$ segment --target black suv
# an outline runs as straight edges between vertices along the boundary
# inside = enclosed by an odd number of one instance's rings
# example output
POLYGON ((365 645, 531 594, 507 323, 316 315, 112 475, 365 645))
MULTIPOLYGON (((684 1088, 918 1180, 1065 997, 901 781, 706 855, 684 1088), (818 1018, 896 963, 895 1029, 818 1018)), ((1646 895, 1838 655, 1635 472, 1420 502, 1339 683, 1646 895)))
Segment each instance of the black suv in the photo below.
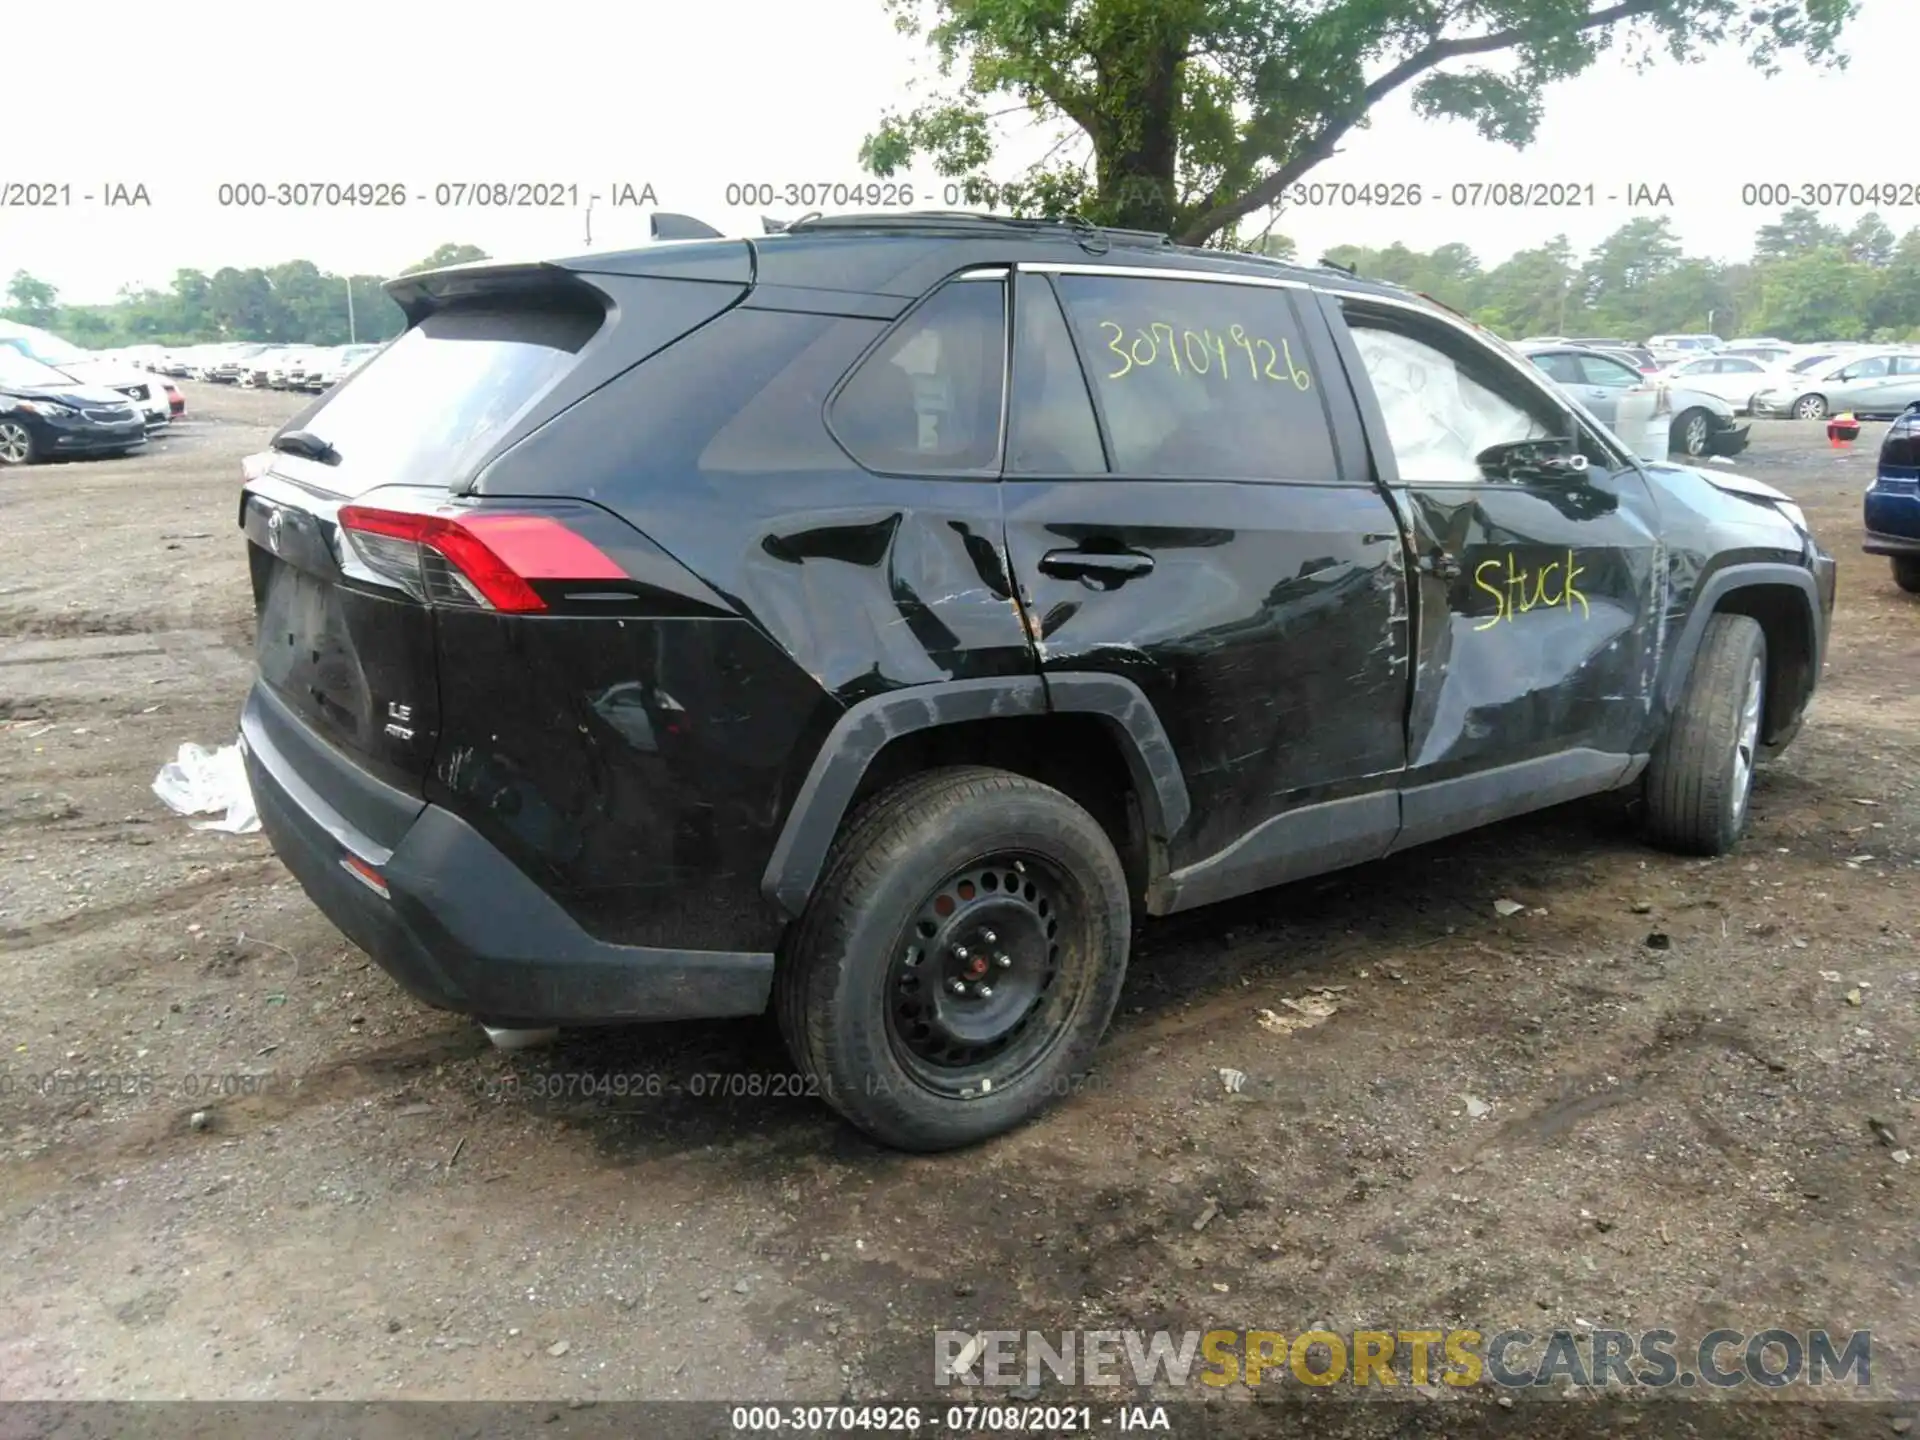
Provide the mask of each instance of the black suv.
POLYGON ((795 1060, 826 1100, 874 1137, 926 1151, 977 1141, 1029 1118, 1087 1067, 1115 1006, 1136 922, 1385 855, 1571 798, 1638 785, 1653 839, 1698 855, 1726 852, 1743 832, 1754 762, 1793 737, 1821 670, 1835 574, 1787 496, 1726 474, 1643 463, 1516 352, 1435 303, 1382 283, 1120 231, 954 214, 814 219, 757 239, 696 238, 542 264, 477 263, 393 281, 407 332, 248 459, 241 510, 258 613, 258 680, 244 708, 243 744, 266 834, 321 909, 421 1001, 513 1029, 776 1012, 795 1060))

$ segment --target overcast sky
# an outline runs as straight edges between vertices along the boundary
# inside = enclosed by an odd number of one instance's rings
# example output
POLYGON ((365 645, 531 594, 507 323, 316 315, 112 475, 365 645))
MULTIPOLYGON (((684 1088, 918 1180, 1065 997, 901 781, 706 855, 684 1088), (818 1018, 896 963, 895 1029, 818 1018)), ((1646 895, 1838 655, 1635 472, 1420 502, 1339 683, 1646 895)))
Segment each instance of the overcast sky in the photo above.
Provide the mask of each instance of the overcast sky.
MULTIPOLYGON (((303 256, 330 270, 389 274, 448 241, 474 243, 497 255, 577 253, 585 247, 587 195, 600 194, 591 219, 594 250, 646 241, 646 210, 612 206, 614 185, 652 186, 662 207, 757 233, 761 208, 726 205, 729 183, 865 180, 855 161, 860 141, 916 74, 932 78, 920 43, 895 34, 879 0, 725 0, 701 6, 551 0, 506 8, 417 0, 402 5, 340 0, 321 6, 98 0, 84 11, 90 36, 60 62, 9 64, 0 181, 70 184, 71 209, 0 208, 0 278, 24 267, 78 303, 110 300, 124 284, 163 286, 177 268, 265 265, 303 256), (412 198, 401 209, 238 209, 219 205, 221 184, 248 182, 400 182, 412 198), (582 207, 510 210, 436 207, 435 185, 497 180, 577 184, 582 207), (147 187, 150 208, 103 208, 97 196, 110 181, 147 187)), ((1277 222, 1311 258, 1331 245, 1465 242, 1488 264, 1564 231, 1583 250, 1631 217, 1629 186, 1669 187, 1671 218, 1690 251, 1737 258, 1776 209, 1742 204, 1745 183, 1920 182, 1920 163, 1899 98, 1913 87, 1911 29, 1898 18, 1920 0, 1864 0, 1841 72, 1791 62, 1783 76, 1764 80, 1735 53, 1638 75, 1614 62, 1548 91, 1540 140, 1524 154, 1479 139, 1468 124, 1420 122, 1399 99, 1309 179, 1320 182, 1421 182, 1429 195, 1482 180, 1593 184, 1595 209, 1293 208, 1277 222)), ((47 13, 28 50, 43 57, 63 24, 47 13)), ((1897 233, 1920 214, 1879 207, 1897 233)), ((919 203, 940 205, 939 180, 927 173, 919 203)), ((1011 160, 1042 142, 1032 133, 1017 137, 1011 160)), ((1834 206, 1830 217, 1849 222, 1860 210, 1834 206)))

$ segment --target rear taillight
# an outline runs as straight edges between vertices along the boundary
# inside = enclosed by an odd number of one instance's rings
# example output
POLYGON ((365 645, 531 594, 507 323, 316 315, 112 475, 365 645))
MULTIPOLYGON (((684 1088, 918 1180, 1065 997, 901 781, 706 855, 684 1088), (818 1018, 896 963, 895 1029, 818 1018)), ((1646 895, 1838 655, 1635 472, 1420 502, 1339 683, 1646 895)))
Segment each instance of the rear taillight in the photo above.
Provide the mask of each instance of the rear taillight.
POLYGON ((340 509, 337 522, 357 556, 376 575, 430 605, 494 610, 509 613, 536 613, 550 608, 530 582, 540 580, 624 580, 630 578, 614 561, 585 538, 550 516, 534 514, 478 513, 456 517, 348 505, 340 509))

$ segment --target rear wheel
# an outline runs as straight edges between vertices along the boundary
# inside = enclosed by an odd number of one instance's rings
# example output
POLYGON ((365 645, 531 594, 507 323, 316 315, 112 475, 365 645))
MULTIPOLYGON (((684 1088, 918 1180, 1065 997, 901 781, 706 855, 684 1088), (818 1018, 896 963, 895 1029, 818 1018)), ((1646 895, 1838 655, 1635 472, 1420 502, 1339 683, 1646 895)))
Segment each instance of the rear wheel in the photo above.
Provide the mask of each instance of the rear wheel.
POLYGON ((1034 780, 985 767, 955 767, 911 778, 872 799, 844 831, 782 961, 775 1002, 783 1034, 797 1063, 836 1110, 872 1137, 905 1150, 938 1151, 973 1143, 1016 1127, 1077 1086, 1118 1001, 1130 938, 1129 894, 1121 861, 1098 822, 1066 796, 1034 780))
POLYGON ((1646 802, 1648 838, 1666 847, 1688 854, 1721 855, 1734 849, 1746 829, 1765 698, 1766 642, 1760 624, 1746 615, 1715 614, 1710 618, 1683 694, 1647 771, 1646 802))
POLYGON ((1892 556, 1892 566, 1895 582, 1903 590, 1909 593, 1920 593, 1920 556, 1892 556))
POLYGON ((0 420, 0 466, 17 466, 31 463, 35 456, 34 438, 24 425, 17 421, 0 420))
POLYGON ((1672 434, 1672 449, 1692 459, 1707 455, 1712 432, 1711 419, 1708 411, 1698 408, 1685 411, 1674 420, 1672 434))
POLYGON ((1827 403, 1822 395, 1810 394, 1801 397, 1793 403, 1790 413, 1796 418, 1807 420, 1820 420, 1827 417, 1827 403))

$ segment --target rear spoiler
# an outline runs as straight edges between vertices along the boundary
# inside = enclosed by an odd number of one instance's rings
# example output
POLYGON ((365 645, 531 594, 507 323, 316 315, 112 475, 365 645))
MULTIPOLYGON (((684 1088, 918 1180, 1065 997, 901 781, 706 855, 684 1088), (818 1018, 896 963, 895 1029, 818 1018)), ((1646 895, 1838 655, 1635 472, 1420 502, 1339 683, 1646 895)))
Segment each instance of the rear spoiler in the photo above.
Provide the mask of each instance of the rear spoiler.
POLYGON ((544 292, 578 302, 591 301, 604 307, 605 297, 562 267, 546 262, 509 262, 481 261, 389 279, 383 288, 405 314, 409 327, 451 304, 490 294, 544 292))

